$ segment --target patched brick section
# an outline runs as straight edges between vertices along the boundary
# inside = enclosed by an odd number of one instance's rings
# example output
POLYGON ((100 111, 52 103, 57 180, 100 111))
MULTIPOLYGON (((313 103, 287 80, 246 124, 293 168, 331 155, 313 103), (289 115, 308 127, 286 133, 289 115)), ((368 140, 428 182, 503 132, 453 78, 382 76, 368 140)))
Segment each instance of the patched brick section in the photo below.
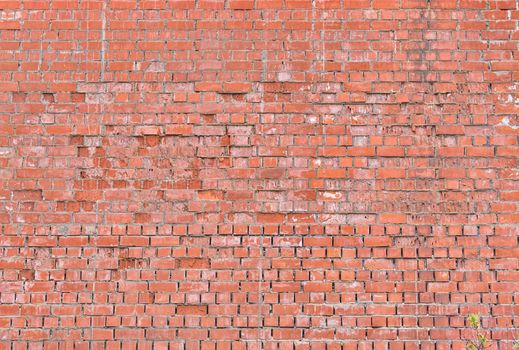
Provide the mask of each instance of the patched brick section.
POLYGON ((519 278, 519 163, 519 91, 517 53, 519 11, 516 1, 415 0, 227 0, 111 0, 32 1, 0 0, 0 341, 0 349, 217 349, 366 350, 462 349, 467 336, 465 316, 479 312, 498 350, 509 349, 517 325, 519 278))

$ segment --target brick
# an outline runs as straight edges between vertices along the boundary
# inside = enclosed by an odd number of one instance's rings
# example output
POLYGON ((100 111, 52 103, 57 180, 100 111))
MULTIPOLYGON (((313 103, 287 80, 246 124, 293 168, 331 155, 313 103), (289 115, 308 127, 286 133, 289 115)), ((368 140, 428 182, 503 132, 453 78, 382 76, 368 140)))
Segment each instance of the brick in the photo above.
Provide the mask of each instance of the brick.
POLYGON ((284 215, 280 214, 268 213, 259 213, 255 216, 257 217, 257 221, 261 223, 280 223, 284 221, 284 215))
POLYGON ((406 215, 404 214, 382 214, 381 213, 380 218, 381 223, 397 223, 395 224, 401 223, 405 223, 406 221, 406 215))
POLYGON ((245 93, 250 92, 252 88, 252 84, 251 83, 243 82, 224 82, 222 92, 227 93, 245 93))
POLYGON ((220 91, 222 86, 222 83, 220 82, 198 82, 194 84, 196 85, 195 86, 194 90, 197 91, 203 91, 201 92, 208 91, 214 91, 212 92, 220 91))
POLYGON ((0 29, 3 30, 20 30, 21 28, 20 22, 15 20, 0 20, 0 29))
POLYGON ((441 125, 436 127, 436 133, 439 135, 463 135, 465 134, 464 127, 462 126, 443 126, 441 125))
POLYGON ((319 169, 318 172, 318 177, 321 178, 344 178, 346 175, 346 170, 344 169, 319 169))
POLYGON ((260 171, 259 177, 262 178, 280 178, 284 177, 285 171, 284 169, 264 169, 260 171))
POLYGON ((365 246, 377 247, 384 246, 390 246, 392 242, 391 238, 382 236, 383 237, 366 237, 364 241, 365 246))
POLYGON ((230 0, 229 5, 230 8, 233 9, 241 10, 248 9, 253 9, 254 7, 254 1, 250 0, 230 0))
POLYGON ((180 135, 184 134, 188 135, 193 133, 193 126, 191 125, 166 125, 165 130, 165 134, 168 135, 180 135))
POLYGON ((181 268, 191 269, 195 269, 208 268, 210 264, 208 259, 198 258, 183 258, 178 260, 178 266, 181 268))
POLYGON ((207 315, 208 311, 207 305, 178 305, 176 309, 176 314, 181 315, 199 315, 204 316, 202 315, 207 315))
POLYGON ((379 179, 380 178, 404 178, 406 173, 405 169, 380 169, 378 172, 379 179))

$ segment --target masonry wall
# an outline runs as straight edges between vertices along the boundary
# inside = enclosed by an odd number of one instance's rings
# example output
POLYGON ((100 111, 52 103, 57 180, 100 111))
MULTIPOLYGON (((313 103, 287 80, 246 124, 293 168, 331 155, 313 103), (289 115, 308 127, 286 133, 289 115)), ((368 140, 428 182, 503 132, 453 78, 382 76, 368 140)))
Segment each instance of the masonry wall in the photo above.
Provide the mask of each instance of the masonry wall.
POLYGON ((464 339, 470 336, 465 319, 468 314, 480 313, 497 349, 509 349, 519 323, 519 225, 519 118, 519 12, 516 0, 217 0, 110 0, 30 1, 0 0, 0 349, 224 349, 363 350, 464 349, 464 339))

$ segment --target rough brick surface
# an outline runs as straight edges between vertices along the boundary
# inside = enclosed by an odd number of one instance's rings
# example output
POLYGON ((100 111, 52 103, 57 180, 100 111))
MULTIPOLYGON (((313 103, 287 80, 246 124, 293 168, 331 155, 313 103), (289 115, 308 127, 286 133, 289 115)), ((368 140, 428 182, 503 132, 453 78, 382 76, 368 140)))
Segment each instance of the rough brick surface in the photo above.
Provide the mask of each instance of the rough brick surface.
POLYGON ((0 349, 124 349, 251 350, 255 349, 326 350, 461 350, 466 333, 465 316, 479 312, 492 332, 495 349, 511 349, 512 326, 519 326, 519 161, 519 12, 516 0, 42 0, 0 0, 0 349))

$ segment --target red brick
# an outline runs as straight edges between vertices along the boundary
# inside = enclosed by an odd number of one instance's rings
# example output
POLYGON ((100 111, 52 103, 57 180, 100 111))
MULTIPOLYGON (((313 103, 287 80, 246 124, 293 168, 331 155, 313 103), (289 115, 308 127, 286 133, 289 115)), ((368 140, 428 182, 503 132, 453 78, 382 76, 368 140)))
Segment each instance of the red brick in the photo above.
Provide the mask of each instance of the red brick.
POLYGON ((198 82, 196 83, 195 84, 195 91, 220 91, 221 89, 222 83, 220 82, 198 82))
POLYGON ((229 93, 245 93, 250 92, 252 88, 252 84, 251 83, 243 82, 224 82, 222 92, 229 93))
POLYGON ((20 22, 15 20, 0 20, 0 29, 3 30, 20 30, 21 28, 20 22))
POLYGON ((405 223, 406 221, 406 215, 404 214, 382 214, 381 213, 380 218, 381 223, 405 223))
POLYGON ((463 126, 441 126, 441 125, 436 127, 436 131, 438 135, 446 134, 447 135, 461 135, 465 134, 463 126))
POLYGON ((176 314, 181 315, 207 315, 208 312, 207 305, 178 305, 176 309, 176 314))
POLYGON ((323 178, 344 178, 346 175, 346 170, 344 169, 319 169, 318 172, 318 177, 323 178))
POLYGON ((198 258, 183 258, 178 260, 178 265, 180 268, 193 269, 197 269, 208 268, 210 264, 208 259, 198 258))
POLYGON ((284 218, 284 215, 280 214, 260 213, 259 212, 256 216, 259 223, 279 223, 283 222, 284 218))
POLYGON ((229 3, 229 7, 232 9, 253 9, 254 7, 254 1, 252 0, 230 0, 229 3))
POLYGON ((222 200, 224 196, 224 193, 221 191, 199 191, 198 194, 198 199, 201 200, 210 200, 208 201, 222 200))
POLYGON ((364 241, 364 244, 367 246, 390 246, 392 242, 390 237, 381 236, 379 237, 366 237, 364 241))

